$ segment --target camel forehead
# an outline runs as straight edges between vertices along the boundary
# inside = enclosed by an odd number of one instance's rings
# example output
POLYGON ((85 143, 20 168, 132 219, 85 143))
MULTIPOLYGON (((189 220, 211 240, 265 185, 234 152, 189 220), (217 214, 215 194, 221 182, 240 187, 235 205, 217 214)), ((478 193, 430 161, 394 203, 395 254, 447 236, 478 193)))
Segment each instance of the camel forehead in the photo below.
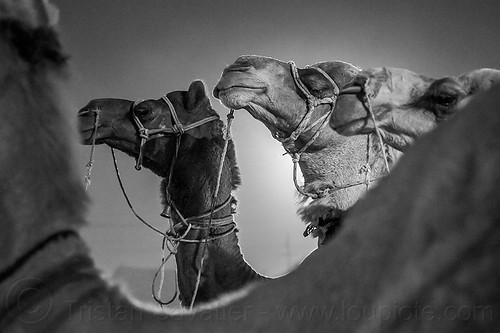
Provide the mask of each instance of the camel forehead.
POLYGON ((268 66, 271 65, 286 64, 286 63, 277 59, 271 57, 255 55, 241 55, 235 62, 235 63, 252 65, 253 67, 258 68, 263 68, 268 66))
POLYGON ((394 103, 407 103, 425 94, 426 91, 434 80, 418 74, 410 70, 398 68, 385 67, 383 68, 373 68, 364 70, 361 74, 370 79, 370 85, 376 94, 378 99, 389 99, 394 103))
POLYGON ((234 64, 245 66, 250 66, 257 70, 270 70, 288 67, 288 64, 284 62, 274 58, 270 57, 253 55, 243 55, 236 60, 234 64))

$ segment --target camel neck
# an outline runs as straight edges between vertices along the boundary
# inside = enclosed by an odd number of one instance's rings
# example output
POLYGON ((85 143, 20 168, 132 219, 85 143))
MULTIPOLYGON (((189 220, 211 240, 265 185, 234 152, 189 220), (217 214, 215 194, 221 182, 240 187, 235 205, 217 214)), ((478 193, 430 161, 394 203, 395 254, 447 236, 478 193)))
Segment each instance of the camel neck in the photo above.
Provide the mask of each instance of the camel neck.
POLYGON ((29 250, 19 258, 10 266, 4 269, 0 273, 0 283, 14 275, 18 270, 22 269, 25 264, 34 256, 41 251, 46 247, 62 239, 72 236, 78 236, 75 230, 64 230, 53 234, 37 244, 29 250))
MULTIPOLYGON (((184 217, 197 216, 209 211, 211 207, 216 186, 220 162, 224 142, 221 137, 212 139, 199 139, 189 146, 188 151, 180 151, 174 166, 170 184, 168 184, 168 178, 163 179, 162 191, 166 198, 166 191, 168 190, 171 198, 183 215, 184 217)), ((220 181, 218 194, 214 203, 215 206, 222 204, 231 195, 231 191, 239 185, 239 175, 234 173, 237 168, 234 159, 234 148, 227 153, 225 160, 220 181)), ((230 214, 230 207, 217 213, 214 217, 218 217, 230 214)))
MULTIPOLYGON (((220 137, 209 140, 201 139, 190 146, 190 151, 179 154, 178 162, 175 167, 170 188, 170 196, 185 217, 196 216, 210 211, 213 194, 217 179, 217 174, 220 163, 219 159, 222 153, 223 141, 220 137)), ((200 285, 195 304, 211 300, 224 293, 237 289, 261 276, 244 260, 235 230, 222 237, 208 242, 200 285)), ((181 303, 185 305, 190 304, 196 284, 204 243, 184 243, 180 242, 176 255, 181 303)), ((234 147, 231 141, 229 147, 223 167, 218 196, 215 199, 215 205, 219 205, 227 200, 240 181, 235 159, 234 147)), ((205 230, 196 229, 189 232, 186 238, 193 239, 204 239, 209 235, 205 230)), ((213 215, 214 219, 230 215, 233 211, 232 205, 228 205, 213 215)), ((212 228, 210 233, 221 234, 227 232, 232 225, 222 227, 212 228)), ((167 184, 163 181, 163 190, 167 190, 167 184)), ((176 223, 177 218, 172 214, 176 223)))
MULTIPOLYGON (((85 262, 85 266, 93 269, 93 271, 97 272, 89 256, 87 247, 76 231, 70 230, 66 230, 54 234, 35 246, 8 269, 3 271, 8 273, 0 282, 0 299, 7 301, 7 296, 10 297, 11 289, 19 284, 46 283, 50 283, 49 278, 54 267, 59 267, 65 263, 75 261, 74 258, 78 258, 78 262, 85 262)), ((59 275, 63 276, 66 272, 58 268, 59 275)), ((8 303, 1 302, 2 306, 8 303)))

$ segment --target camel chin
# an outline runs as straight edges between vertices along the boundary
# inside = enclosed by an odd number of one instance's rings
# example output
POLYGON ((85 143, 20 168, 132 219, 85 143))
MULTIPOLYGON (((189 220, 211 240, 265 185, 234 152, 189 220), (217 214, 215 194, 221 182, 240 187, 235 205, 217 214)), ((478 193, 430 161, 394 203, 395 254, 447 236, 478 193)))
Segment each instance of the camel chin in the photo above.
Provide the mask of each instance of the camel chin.
POLYGON ((387 131, 381 130, 380 133, 382 138, 384 142, 385 143, 399 151, 404 152, 414 143, 415 139, 415 138, 403 133, 392 133, 387 131))
POLYGON ((226 89, 218 91, 218 97, 225 106, 229 108, 236 109, 242 109, 250 103, 255 97, 255 93, 260 90, 259 88, 237 87, 231 87, 226 89))
POLYGON ((345 136, 349 136, 361 134, 370 134, 373 129, 373 122, 369 117, 352 120, 348 122, 339 124, 335 123, 333 129, 338 133, 345 136))
POLYGON ((94 130, 92 129, 88 129, 90 130, 81 130, 80 133, 80 143, 83 145, 92 145, 93 141, 93 136, 94 130))

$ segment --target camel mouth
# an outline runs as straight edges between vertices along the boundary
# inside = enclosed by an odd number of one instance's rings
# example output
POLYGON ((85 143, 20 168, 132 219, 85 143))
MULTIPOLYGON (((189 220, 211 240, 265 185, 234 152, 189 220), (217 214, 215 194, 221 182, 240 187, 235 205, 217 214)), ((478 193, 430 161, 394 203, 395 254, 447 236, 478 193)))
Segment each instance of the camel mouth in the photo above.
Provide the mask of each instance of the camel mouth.
MULTIPOLYGON (((80 143, 84 145, 92 145, 94 136, 95 134, 97 137, 97 131, 96 131, 93 126, 92 128, 80 129, 79 131, 80 139, 80 143)), ((97 145, 98 141, 96 138, 96 143, 97 145)))
POLYGON ((80 143, 84 145, 89 145, 93 144, 94 136, 96 137, 95 143, 98 144, 99 124, 97 129, 95 126, 95 111, 87 107, 83 107, 85 108, 80 109, 77 114, 78 130, 80 138, 80 143))
MULTIPOLYGON (((257 87, 242 85, 231 85, 233 86, 225 87, 221 87, 217 86, 216 88, 217 94, 216 99, 217 97, 218 99, 221 94, 227 95, 236 90, 240 90, 259 91, 265 92, 266 88, 264 87, 257 87)), ((215 96, 215 91, 214 94, 215 96)))
POLYGON ((89 115, 90 114, 90 110, 85 108, 81 109, 80 109, 77 114, 77 117, 84 117, 89 115))
POLYGON ((333 124, 332 129, 338 133, 345 136, 349 136, 361 134, 369 134, 373 130, 373 126, 371 126, 371 120, 368 116, 367 118, 362 118, 353 120, 339 124, 333 124))
POLYGON ((253 96, 257 94, 265 93, 266 88, 241 85, 233 85, 226 87, 222 87, 218 86, 215 88, 213 93, 215 98, 219 99, 226 107, 236 109, 242 109, 247 105, 249 100, 253 99, 253 96))
POLYGON ((387 131, 381 131, 381 134, 385 143, 399 151, 404 152, 414 143, 415 139, 409 135, 402 133, 394 133, 387 131))

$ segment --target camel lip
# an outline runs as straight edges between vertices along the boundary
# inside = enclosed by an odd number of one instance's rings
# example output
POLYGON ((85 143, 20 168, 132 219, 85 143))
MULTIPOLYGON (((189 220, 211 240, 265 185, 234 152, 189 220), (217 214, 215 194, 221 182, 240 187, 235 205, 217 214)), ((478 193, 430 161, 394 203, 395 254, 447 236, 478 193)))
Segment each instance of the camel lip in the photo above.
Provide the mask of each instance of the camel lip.
POLYGON ((77 114, 77 117, 82 117, 87 116, 92 112, 88 109, 84 108, 80 110, 79 110, 77 114))
POLYGON ((230 65, 223 70, 224 73, 237 72, 242 72, 240 73, 246 72, 251 69, 251 66, 241 65, 237 64, 234 64, 230 65))
POLYGON ((265 93, 266 88, 259 87, 255 87, 240 85, 231 85, 233 86, 223 87, 217 86, 214 90, 214 97, 220 100, 226 107, 239 109, 243 107, 236 101, 232 100, 231 96, 234 92, 241 91, 247 91, 265 93))
POLYGON ((372 119, 364 118, 358 118, 342 124, 341 124, 331 128, 341 135, 350 135, 365 134, 370 133, 372 129, 369 125, 369 121, 372 119))
POLYGON ((382 135, 385 142, 397 150, 404 152, 413 144, 415 140, 412 136, 402 132, 401 133, 397 133, 393 132, 386 130, 388 131, 382 131, 382 135))
POLYGON ((234 89, 253 90, 260 90, 264 91, 267 89, 264 87, 256 87, 241 85, 230 85, 232 86, 224 87, 217 86, 219 93, 225 93, 229 91, 230 90, 234 89))
POLYGON ((85 145, 91 145, 93 142, 93 138, 95 131, 94 127, 92 127, 90 128, 80 129, 79 132, 80 138, 80 142, 85 145))

